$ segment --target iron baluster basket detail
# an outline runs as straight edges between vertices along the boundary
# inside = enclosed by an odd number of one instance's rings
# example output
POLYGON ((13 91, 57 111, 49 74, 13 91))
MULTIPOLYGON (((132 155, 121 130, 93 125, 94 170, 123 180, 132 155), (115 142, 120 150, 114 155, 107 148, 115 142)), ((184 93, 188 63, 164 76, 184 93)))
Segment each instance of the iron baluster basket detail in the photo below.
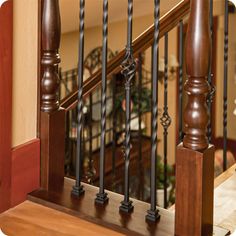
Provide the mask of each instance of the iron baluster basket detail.
POLYGON ((171 124, 171 117, 169 116, 168 109, 168 34, 166 34, 165 37, 165 59, 164 80, 164 107, 162 116, 160 119, 162 127, 163 125, 164 130, 163 134, 164 142, 163 146, 164 148, 164 207, 166 208, 168 207, 168 203, 167 188, 168 188, 167 183, 167 154, 168 134, 168 129, 171 124))
POLYGON ((168 133, 168 129, 171 124, 171 120, 172 121, 170 116, 169 115, 168 111, 168 107, 166 107, 165 106, 164 111, 161 118, 160 119, 162 127, 163 125, 164 130, 164 134, 167 135, 168 133))
POLYGON ((125 146, 124 144, 125 152, 124 150, 125 158, 125 172, 124 201, 122 201, 119 209, 123 212, 131 212, 133 209, 132 201, 129 200, 129 166, 130 160, 131 142, 130 137, 131 139, 131 128, 130 124, 131 118, 131 80, 135 77, 136 69, 136 64, 137 64, 133 57, 132 40, 132 29, 133 7, 133 0, 128 0, 128 25, 127 42, 125 58, 124 59, 121 66, 122 68, 122 74, 123 74, 126 81, 125 82, 126 103, 125 108, 126 115, 125 124, 125 146))

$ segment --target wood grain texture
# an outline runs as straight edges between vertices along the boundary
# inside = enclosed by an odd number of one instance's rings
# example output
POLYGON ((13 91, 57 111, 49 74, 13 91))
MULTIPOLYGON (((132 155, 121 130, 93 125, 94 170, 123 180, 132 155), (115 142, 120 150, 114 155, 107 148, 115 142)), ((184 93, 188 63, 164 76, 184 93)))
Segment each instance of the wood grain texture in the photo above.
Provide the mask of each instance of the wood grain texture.
POLYGON ((26 200, 27 194, 38 188, 40 183, 40 139, 36 139, 24 144, 17 147, 12 150, 12 172, 11 176, 12 180, 11 195, 11 207, 12 207, 26 200))
POLYGON ((179 236, 205 236, 212 235, 213 225, 213 193, 214 185, 213 187, 214 179, 214 146, 211 146, 203 152, 197 152, 193 150, 185 148, 181 145, 177 148, 176 171, 176 202, 175 207, 176 211, 175 220, 175 234, 179 236))
POLYGON ((10 207, 10 201, 11 177, 11 144, 12 122, 12 57, 12 48, 13 26, 13 2, 10 0, 2 4, 0 8, 0 212, 5 210, 10 207))
POLYGON ((216 178, 214 182, 214 187, 216 188, 222 184, 229 178, 234 174, 235 174, 236 168, 236 164, 232 166, 231 167, 216 178))
POLYGON ((210 88, 207 79, 209 73, 209 69, 211 53, 210 26, 209 10, 210 2, 209 0, 191 0, 191 9, 186 38, 186 48, 185 52, 186 58, 186 71, 188 79, 187 80, 184 87, 188 97, 187 104, 184 111, 184 132, 185 134, 183 142, 183 146, 193 150, 205 150, 208 146, 208 139, 206 135, 206 131, 209 120, 209 117, 206 102, 206 95, 210 92, 210 88))
POLYGON ((122 234, 91 223, 75 217, 60 212, 28 201, 6 212, 0 216, 0 227, 4 233, 10 236, 24 236, 28 235, 41 236, 41 235, 48 236, 76 236, 78 235, 85 236, 89 235, 94 236, 102 235, 117 236, 122 235, 122 234))
POLYGON ((236 174, 235 170, 236 166, 235 164, 234 168, 229 169, 227 174, 222 176, 225 180, 223 183, 218 186, 215 190, 214 201, 215 201, 214 214, 214 221, 216 224, 229 230, 232 232, 236 232, 236 200, 235 202, 236 196, 236 174))
POLYGON ((41 146, 41 187, 48 189, 54 189, 54 190, 62 188, 64 179, 64 172, 65 140, 65 110, 61 110, 51 113, 41 112, 41 130, 40 134, 41 146))
POLYGON ((58 92, 59 86, 58 65, 61 61, 58 52, 60 44, 61 30, 61 25, 59 5, 59 0, 43 0, 42 31, 42 59, 41 64, 42 62, 43 76, 41 82, 41 111, 48 112, 48 113, 56 111, 59 109, 59 101, 58 92))
POLYGON ((98 224, 127 235, 156 235, 161 236, 174 235, 174 213, 164 209, 160 209, 161 221, 155 224, 149 224, 145 222, 145 215, 150 206, 149 204, 133 199, 134 211, 131 215, 121 214, 119 212, 119 207, 120 203, 123 199, 123 196, 118 194, 107 191, 109 196, 109 203, 104 207, 94 205, 94 201, 98 188, 85 184, 83 184, 85 188, 85 195, 79 199, 71 196, 71 191, 74 181, 66 178, 64 184, 64 189, 60 192, 57 193, 44 190, 39 190, 32 193, 28 197, 30 200, 72 215, 80 217, 82 219, 98 224))

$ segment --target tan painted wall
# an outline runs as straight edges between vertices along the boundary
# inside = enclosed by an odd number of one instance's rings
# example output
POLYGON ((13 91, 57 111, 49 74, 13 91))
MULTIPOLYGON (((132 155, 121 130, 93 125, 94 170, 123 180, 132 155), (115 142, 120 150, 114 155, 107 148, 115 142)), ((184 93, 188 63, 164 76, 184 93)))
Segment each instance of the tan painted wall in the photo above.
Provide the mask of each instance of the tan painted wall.
MULTIPOLYGON (((78 32, 70 32, 72 33, 63 34, 62 36, 60 54, 62 59, 61 66, 63 70, 68 70, 76 67, 78 55, 78 32)), ((126 43, 126 21, 120 21, 122 22, 117 22, 109 24, 109 28, 108 39, 109 47, 114 51, 119 51, 123 49, 126 43)), ((90 29, 85 30, 85 56, 93 49, 98 46, 102 46, 102 34, 101 27, 88 28, 90 29)), ((151 15, 146 17, 134 18, 133 36, 136 37, 152 24, 153 18, 151 15)))
POLYGON ((14 147, 33 139, 36 137, 37 115, 37 59, 38 51, 37 53, 38 43, 38 0, 14 0, 14 23, 13 60, 13 127, 12 146, 14 147))

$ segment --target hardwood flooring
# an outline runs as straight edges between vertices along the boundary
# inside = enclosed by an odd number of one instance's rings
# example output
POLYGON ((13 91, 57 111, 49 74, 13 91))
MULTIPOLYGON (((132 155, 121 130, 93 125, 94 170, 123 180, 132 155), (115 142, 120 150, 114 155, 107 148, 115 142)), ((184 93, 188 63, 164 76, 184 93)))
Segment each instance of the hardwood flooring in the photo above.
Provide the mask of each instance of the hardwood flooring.
POLYGON ((216 225, 220 226, 229 230, 232 232, 236 232, 236 183, 236 174, 235 169, 236 171, 236 165, 234 165, 227 171, 221 176, 216 179, 215 183, 216 187, 214 193, 214 221, 216 225))
POLYGON ((20 205, 0 215, 0 228, 6 235, 11 236, 76 236, 78 235, 83 236, 100 236, 98 235, 107 236, 105 235, 114 236, 120 236, 124 234, 122 234, 92 223, 86 221, 79 218, 39 205, 29 201, 26 201, 20 205))

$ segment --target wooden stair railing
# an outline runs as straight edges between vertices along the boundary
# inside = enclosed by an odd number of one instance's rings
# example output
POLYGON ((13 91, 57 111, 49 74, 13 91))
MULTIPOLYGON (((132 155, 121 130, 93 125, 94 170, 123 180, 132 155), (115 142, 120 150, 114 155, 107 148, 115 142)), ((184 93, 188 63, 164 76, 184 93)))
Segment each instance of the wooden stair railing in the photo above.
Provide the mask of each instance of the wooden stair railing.
MULTIPOLYGON (((190 9, 190 0, 182 0, 172 9, 160 18, 160 38, 164 36, 168 32, 172 29, 177 26, 180 21, 189 13, 190 9)), ((154 25, 150 27, 133 41, 133 52, 135 57, 137 57, 139 53, 144 51, 152 45, 153 41, 154 25)), ((97 87, 101 84, 101 80, 102 70, 100 69, 94 74, 84 82, 83 93, 85 97, 89 94, 97 87)), ((109 75, 115 74, 121 71, 121 67, 120 66, 125 55, 125 49, 124 49, 110 61, 108 63, 107 68, 107 72, 108 80, 110 77, 109 75)), ((76 90, 69 95, 64 99, 62 101, 60 105, 63 109, 68 110, 72 109, 76 105, 78 101, 78 91, 76 90)))
MULTIPOLYGON (((212 235, 213 231, 213 188, 214 172, 213 167, 214 151, 214 147, 209 145, 206 135, 206 130, 208 121, 208 117, 206 105, 206 96, 209 91, 209 86, 206 80, 208 73, 211 49, 209 19, 209 4, 210 0, 191 0, 191 12, 187 37, 187 45, 186 49, 187 63, 187 73, 189 78, 185 86, 185 89, 189 98, 184 117, 184 130, 186 134, 183 143, 177 149, 176 202, 175 235, 186 236, 212 235)), ((63 101, 60 108, 57 95, 58 89, 58 65, 60 61, 58 53, 60 38, 60 22, 58 0, 44 0, 43 21, 42 27, 43 33, 43 57, 42 62, 44 75, 42 81, 41 114, 41 186, 45 189, 52 189, 54 192, 63 187, 64 169, 65 116, 66 110, 70 110, 77 103, 78 91, 74 92, 71 96, 63 101)), ((181 21, 189 11, 190 1, 186 0, 181 2, 174 8, 164 16, 160 20, 159 36, 162 37, 181 21)), ((134 56, 151 46, 153 42, 153 36, 157 31, 157 20, 155 26, 151 27, 134 41, 133 46, 134 56)), ((83 95, 86 96, 101 83, 101 69, 87 81, 83 86, 83 95)), ((120 66, 126 53, 123 49, 107 66, 107 75, 117 72, 121 70, 120 66)), ((76 198, 78 203, 86 197, 76 198)), ((44 192, 44 198, 47 198, 47 193, 44 192)), ((150 214, 155 214, 156 208, 150 214)), ((159 14, 157 7, 155 14, 159 14)), ((126 218, 127 222, 132 220, 126 218)), ((83 10, 81 14, 83 19, 83 10)), ((105 207, 101 210, 105 211, 105 207)), ((111 204, 108 207, 112 208, 111 204)))
MULTIPOLYGON (((78 101, 78 91, 74 92, 62 101, 59 106, 58 89, 59 89, 58 64, 61 61, 58 53, 60 41, 60 15, 58 3, 58 0, 45 0, 43 8, 42 27, 42 58, 43 76, 41 84, 41 111, 40 120, 41 156, 41 186, 46 189, 54 188, 56 189, 61 187, 64 177, 65 130, 65 120, 66 112, 74 107, 78 101)), ((190 11, 190 0, 182 0, 180 3, 162 17, 160 19, 160 37, 164 36, 169 31, 177 25, 190 11)), ((134 40, 133 45, 134 55, 138 55, 142 51, 151 46, 153 42, 154 26, 152 26, 134 40)), ((90 94, 101 82, 101 75, 102 71, 99 70, 87 80, 85 82, 83 86, 83 96, 90 94)), ((121 70, 120 65, 125 54, 125 50, 123 50, 110 61, 107 66, 107 75, 117 72, 121 70)))

